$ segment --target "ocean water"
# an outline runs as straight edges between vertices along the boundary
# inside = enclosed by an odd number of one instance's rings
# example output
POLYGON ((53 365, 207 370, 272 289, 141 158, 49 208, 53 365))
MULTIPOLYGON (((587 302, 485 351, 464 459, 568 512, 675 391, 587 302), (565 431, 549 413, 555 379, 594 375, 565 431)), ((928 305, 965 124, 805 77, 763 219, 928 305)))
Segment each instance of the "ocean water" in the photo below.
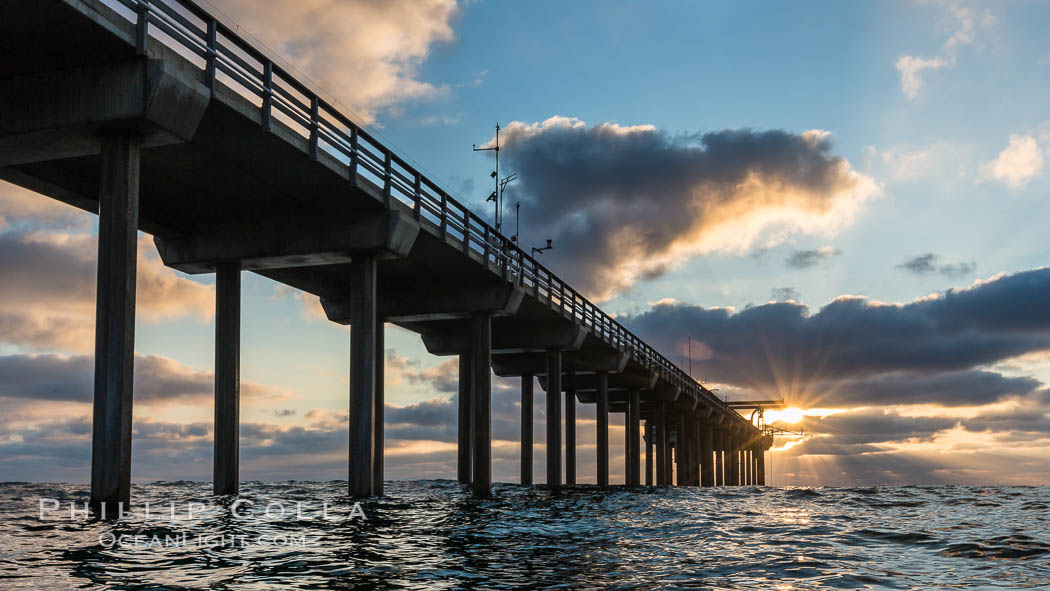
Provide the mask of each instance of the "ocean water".
POLYGON ((207 483, 177 482, 134 486, 131 515, 119 523, 90 520, 69 512, 87 501, 87 487, 79 485, 0 484, 0 589, 357 589, 554 588, 675 589, 1050 589, 1050 487, 975 487, 953 486, 849 488, 600 489, 586 486, 563 492, 496 484, 493 499, 475 501, 461 485, 447 481, 387 482, 386 496, 354 505, 344 496, 345 482, 246 483, 239 499, 210 497, 207 483))

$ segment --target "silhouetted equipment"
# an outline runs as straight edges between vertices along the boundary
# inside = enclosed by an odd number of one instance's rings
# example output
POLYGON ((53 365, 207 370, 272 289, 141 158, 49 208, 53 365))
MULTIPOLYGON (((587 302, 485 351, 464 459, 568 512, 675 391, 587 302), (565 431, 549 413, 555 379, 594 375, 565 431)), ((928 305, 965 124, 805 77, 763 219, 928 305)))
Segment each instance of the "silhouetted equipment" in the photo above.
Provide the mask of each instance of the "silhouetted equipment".
POLYGON ((547 239, 546 246, 542 247, 532 247, 532 255, 534 256, 545 251, 553 249, 552 239, 547 239))

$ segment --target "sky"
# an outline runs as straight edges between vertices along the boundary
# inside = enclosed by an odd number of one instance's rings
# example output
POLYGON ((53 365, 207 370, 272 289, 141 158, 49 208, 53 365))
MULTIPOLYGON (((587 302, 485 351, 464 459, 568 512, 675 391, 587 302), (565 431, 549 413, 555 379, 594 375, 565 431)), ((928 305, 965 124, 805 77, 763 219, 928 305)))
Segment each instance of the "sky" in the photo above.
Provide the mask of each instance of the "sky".
MULTIPOLYGON (((1050 43, 1044 30, 1050 11, 1046 2, 702 3, 299 0, 210 0, 215 9, 339 103, 345 111, 479 213, 491 217, 491 152, 475 153, 502 126, 501 174, 520 175, 508 188, 506 222, 513 226, 518 202, 523 247, 555 243, 541 260, 634 331, 728 398, 784 398, 791 409, 766 419, 801 436, 779 437, 766 460, 775 485, 972 484, 1046 484, 1050 479, 1050 205, 1050 43)), ((96 237, 95 216, 11 185, 0 183, 0 479, 83 482, 89 478, 96 237)), ((241 475, 243 480, 346 479, 349 330, 325 320, 316 299, 250 273, 243 274, 241 475)), ((136 481, 210 479, 212 453, 213 277, 183 275, 162 266, 149 236, 140 235, 132 479, 136 481)), ((418 336, 389 324, 386 328, 387 479, 455 478, 456 359, 427 355, 418 336)), ((519 381, 493 378, 493 477, 509 483, 518 480, 519 381)), ((578 481, 594 482, 595 409, 578 407, 578 481)), ((614 414, 611 421, 611 482, 623 482, 623 418, 614 414)), ((536 388, 536 433, 543 433, 545 394, 536 388)), ((543 443, 537 441, 534 472, 543 481, 543 443)))

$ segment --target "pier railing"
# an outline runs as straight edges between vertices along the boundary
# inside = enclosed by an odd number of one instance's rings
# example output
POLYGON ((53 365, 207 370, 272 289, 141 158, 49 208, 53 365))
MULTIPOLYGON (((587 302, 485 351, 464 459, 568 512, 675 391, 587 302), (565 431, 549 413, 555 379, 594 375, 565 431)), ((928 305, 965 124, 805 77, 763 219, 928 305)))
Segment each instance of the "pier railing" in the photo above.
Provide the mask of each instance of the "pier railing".
POLYGON ((213 93, 220 82, 254 102, 259 109, 260 125, 268 131, 276 120, 302 136, 307 142, 310 158, 329 157, 343 164, 348 181, 357 184, 360 177, 381 188, 384 200, 400 202, 411 208, 417 220, 430 222, 443 236, 457 239, 466 255, 478 257, 507 280, 515 282, 564 317, 581 324, 615 348, 630 354, 634 361, 667 380, 695 400, 720 408, 731 416, 740 416, 708 389, 552 273, 514 243, 452 197, 437 184, 383 144, 282 66, 192 0, 107 0, 135 25, 137 50, 144 55, 151 36, 202 68, 204 82, 213 93))

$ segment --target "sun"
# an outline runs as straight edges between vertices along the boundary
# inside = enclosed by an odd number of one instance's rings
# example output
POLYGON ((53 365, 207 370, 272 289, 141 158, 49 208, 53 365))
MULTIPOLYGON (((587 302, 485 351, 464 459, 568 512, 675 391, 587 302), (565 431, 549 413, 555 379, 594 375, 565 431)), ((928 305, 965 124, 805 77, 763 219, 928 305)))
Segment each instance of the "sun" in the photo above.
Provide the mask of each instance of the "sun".
POLYGON ((793 407, 782 409, 770 409, 765 411, 765 419, 767 423, 779 422, 792 424, 800 422, 805 417, 805 410, 793 407))

